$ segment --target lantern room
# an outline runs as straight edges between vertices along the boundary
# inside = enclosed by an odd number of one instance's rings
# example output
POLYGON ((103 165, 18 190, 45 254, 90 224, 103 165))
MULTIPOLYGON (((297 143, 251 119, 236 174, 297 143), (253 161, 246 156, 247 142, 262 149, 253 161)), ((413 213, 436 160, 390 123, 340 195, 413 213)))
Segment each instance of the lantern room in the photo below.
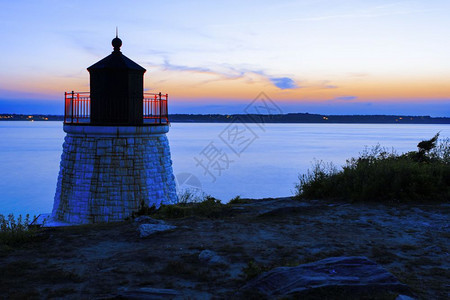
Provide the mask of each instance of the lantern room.
POLYGON ((116 36, 112 41, 113 53, 87 68, 90 75, 90 92, 65 92, 65 114, 64 123, 70 125, 123 126, 135 126, 168 124, 168 116, 167 105, 168 95, 160 93, 144 93, 144 74, 147 70, 123 55, 120 49, 122 45, 121 39, 116 36))

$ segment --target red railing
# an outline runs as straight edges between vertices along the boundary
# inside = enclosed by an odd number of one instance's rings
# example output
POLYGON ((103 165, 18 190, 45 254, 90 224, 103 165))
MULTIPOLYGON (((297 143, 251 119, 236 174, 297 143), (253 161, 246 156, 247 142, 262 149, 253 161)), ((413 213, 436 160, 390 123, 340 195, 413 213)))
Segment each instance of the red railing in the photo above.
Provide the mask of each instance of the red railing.
POLYGON ((163 124, 169 124, 168 115, 168 94, 162 94, 144 93, 143 106, 143 113, 144 123, 163 124))
MULTIPOLYGON (((80 123, 85 124, 90 124, 90 96, 89 92, 65 92, 65 108, 64 123, 69 124, 76 124, 80 123)), ((156 94, 152 93, 144 93, 143 102, 143 124, 169 124, 168 115, 168 94, 164 94, 160 93, 156 94)))
POLYGON ((71 91, 73 92, 65 92, 65 108, 64 123, 70 124, 77 123, 90 123, 90 97, 89 92, 77 92, 71 91))

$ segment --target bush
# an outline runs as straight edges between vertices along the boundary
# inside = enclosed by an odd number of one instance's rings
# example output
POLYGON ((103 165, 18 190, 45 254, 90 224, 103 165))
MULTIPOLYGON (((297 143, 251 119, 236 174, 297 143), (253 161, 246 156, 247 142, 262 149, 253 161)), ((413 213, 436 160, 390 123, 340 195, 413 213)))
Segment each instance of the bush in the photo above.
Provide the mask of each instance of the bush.
POLYGON ((32 240, 36 237, 36 229, 30 228, 28 226, 30 223, 30 219, 28 213, 24 220, 20 214, 17 219, 17 221, 12 213, 6 217, 0 213, 0 244, 11 246, 17 246, 32 240))
POLYGON ((192 216, 204 217, 209 218, 218 218, 224 216, 229 210, 229 206, 221 203, 221 201, 210 196, 204 196, 203 201, 193 202, 180 202, 176 204, 162 205, 157 209, 154 206, 150 207, 144 205, 146 204, 141 204, 141 208, 132 215, 135 217, 142 215, 148 215, 156 218, 167 219, 174 219, 187 217, 192 216))
POLYGON ((203 198, 207 197, 203 194, 203 195, 200 193, 202 192, 197 189, 191 189, 187 188, 180 191, 179 192, 177 196, 178 196, 178 204, 182 203, 201 202, 203 198))
POLYGON ((449 165, 450 165, 450 138, 446 138, 441 140, 440 141, 431 151, 430 150, 429 157, 434 161, 439 161, 444 164, 449 165))
POLYGON ((312 171, 308 170, 306 174, 299 176, 299 182, 296 186, 296 197, 301 198, 331 198, 346 199, 354 201, 448 201, 450 197, 450 185, 449 140, 445 139, 436 145, 438 134, 431 139, 418 143, 418 150, 399 155, 392 150, 390 151, 377 145, 371 149, 365 149, 358 158, 350 158, 339 172, 332 164, 327 164, 320 161, 316 161, 312 171))
POLYGON ((251 199, 247 199, 241 198, 239 195, 231 199, 228 203, 229 205, 233 205, 246 204, 252 203, 252 201, 251 199))
POLYGON ((146 203, 145 205, 145 201, 142 200, 140 203, 139 210, 132 213, 131 217, 134 218, 145 215, 150 215, 156 212, 157 210, 154 204, 150 208, 146 203))

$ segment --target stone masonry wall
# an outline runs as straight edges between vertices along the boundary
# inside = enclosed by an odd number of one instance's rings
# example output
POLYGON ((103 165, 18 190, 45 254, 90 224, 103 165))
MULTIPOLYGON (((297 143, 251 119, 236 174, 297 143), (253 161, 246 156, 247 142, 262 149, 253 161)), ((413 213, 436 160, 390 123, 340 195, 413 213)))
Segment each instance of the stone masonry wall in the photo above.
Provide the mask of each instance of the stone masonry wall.
POLYGON ((79 135, 68 133, 64 142, 59 174, 52 215, 55 220, 71 223, 91 223, 119 221, 131 215, 131 213, 139 209, 141 202, 149 206, 174 203, 177 199, 168 139, 165 134, 140 134, 133 136, 111 136, 79 135))

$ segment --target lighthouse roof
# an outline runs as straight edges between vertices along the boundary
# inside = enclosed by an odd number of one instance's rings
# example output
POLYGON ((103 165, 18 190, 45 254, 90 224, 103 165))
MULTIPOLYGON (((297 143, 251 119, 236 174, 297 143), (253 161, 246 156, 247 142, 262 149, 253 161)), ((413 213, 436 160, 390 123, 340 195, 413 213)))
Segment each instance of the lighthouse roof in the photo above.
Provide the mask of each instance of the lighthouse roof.
POLYGON ((146 69, 142 67, 121 53, 120 48, 122 44, 122 41, 116 36, 112 41, 112 43, 114 50, 110 55, 104 58, 91 66, 87 68, 88 71, 96 69, 126 69, 131 70, 140 71, 144 73, 146 69))

